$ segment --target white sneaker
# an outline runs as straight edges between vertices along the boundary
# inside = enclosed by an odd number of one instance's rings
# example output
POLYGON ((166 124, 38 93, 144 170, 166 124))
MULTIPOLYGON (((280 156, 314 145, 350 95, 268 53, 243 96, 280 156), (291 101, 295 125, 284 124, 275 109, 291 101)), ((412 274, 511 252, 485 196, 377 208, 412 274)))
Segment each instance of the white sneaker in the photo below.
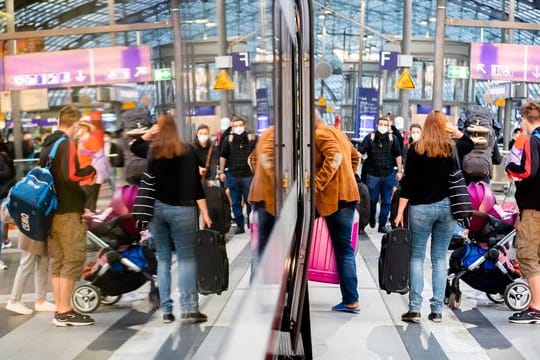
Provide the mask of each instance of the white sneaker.
POLYGON ((33 313, 33 310, 29 308, 22 302, 16 302, 8 301, 6 307, 7 310, 23 315, 28 315, 33 313))
POLYGON ((0 261, 0 270, 6 270, 8 268, 6 264, 1 260, 0 261))
POLYGON ((3 242, 2 247, 5 248, 11 248, 13 245, 11 241, 9 239, 7 242, 3 242))
POLYGON ((56 310, 56 305, 53 303, 49 302, 45 300, 41 303, 35 303, 34 310, 38 312, 55 312, 56 310))

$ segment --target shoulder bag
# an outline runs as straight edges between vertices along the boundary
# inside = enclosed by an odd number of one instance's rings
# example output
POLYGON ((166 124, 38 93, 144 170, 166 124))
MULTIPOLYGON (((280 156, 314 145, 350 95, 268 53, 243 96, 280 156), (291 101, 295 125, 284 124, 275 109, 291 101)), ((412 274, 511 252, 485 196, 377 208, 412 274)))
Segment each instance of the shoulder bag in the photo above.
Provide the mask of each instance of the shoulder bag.
POLYGON ((451 210, 453 216, 461 226, 467 228, 469 227, 472 214, 472 205, 460 165, 456 147, 453 145, 453 168, 449 175, 449 194, 451 210))

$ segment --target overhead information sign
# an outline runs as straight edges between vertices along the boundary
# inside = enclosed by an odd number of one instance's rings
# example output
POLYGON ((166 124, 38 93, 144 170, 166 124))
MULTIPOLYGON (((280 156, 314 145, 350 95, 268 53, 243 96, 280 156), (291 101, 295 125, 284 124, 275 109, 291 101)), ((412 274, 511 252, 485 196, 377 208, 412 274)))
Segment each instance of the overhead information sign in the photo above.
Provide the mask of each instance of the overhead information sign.
POLYGON ((38 88, 50 88, 93 85, 102 84, 138 82, 152 81, 151 75, 150 48, 146 45, 136 47, 117 47, 73 50, 35 53, 20 55, 10 55, 4 57, 5 89, 14 90, 38 88))
POLYGON ((394 85, 395 88, 400 89, 414 89, 415 85, 411 75, 410 74, 409 70, 405 67, 402 71, 400 76, 394 85))
POLYGON ((540 46, 509 44, 477 43, 471 44, 470 61, 471 78, 475 79, 526 82, 540 82, 540 46))

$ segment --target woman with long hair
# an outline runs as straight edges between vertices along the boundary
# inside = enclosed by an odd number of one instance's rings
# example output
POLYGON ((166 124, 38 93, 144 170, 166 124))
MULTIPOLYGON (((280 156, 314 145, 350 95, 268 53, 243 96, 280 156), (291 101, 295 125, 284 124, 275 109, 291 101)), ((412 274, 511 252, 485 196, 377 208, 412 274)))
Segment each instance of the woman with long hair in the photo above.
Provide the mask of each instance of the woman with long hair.
POLYGON ((209 227, 211 224, 200 176, 198 158, 192 146, 180 141, 176 125, 171 114, 159 114, 156 125, 150 132, 153 142, 150 148, 148 170, 155 178, 155 196, 154 213, 149 228, 154 240, 158 262, 158 269, 159 291, 164 324, 172 322, 176 319, 172 313, 173 303, 171 296, 171 262, 173 247, 177 257, 177 268, 178 286, 180 293, 181 321, 185 323, 205 322, 208 316, 199 312, 198 294, 196 282, 197 270, 194 251, 198 217, 195 205, 199 207, 204 224, 209 227))
POLYGON ((456 224, 450 209, 449 190, 449 176, 454 167, 452 142, 446 131, 446 117, 441 111, 434 111, 427 116, 420 139, 411 146, 407 155, 407 159, 400 197, 398 213, 395 220, 395 225, 403 226, 403 214, 405 209, 409 204, 409 227, 412 239, 411 244, 410 273, 409 311, 402 315, 402 321, 419 323, 421 319, 420 311, 423 299, 422 295, 424 284, 424 263, 427 241, 431 236, 432 287, 434 296, 430 299, 431 312, 428 319, 435 322, 441 322, 447 272, 446 261, 446 254, 453 230, 456 224))

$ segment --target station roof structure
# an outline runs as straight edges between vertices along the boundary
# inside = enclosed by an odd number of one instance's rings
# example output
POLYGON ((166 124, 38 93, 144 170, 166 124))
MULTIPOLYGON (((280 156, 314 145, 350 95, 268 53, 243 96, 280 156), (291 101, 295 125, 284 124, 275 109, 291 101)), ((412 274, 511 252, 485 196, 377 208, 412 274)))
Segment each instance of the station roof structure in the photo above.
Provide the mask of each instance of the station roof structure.
MULTIPOLYGON (((109 23, 108 6, 109 0, 14 0, 16 30, 37 30, 104 25, 109 23)), ((316 54, 321 55, 325 52, 332 52, 341 59, 358 57, 359 47, 360 0, 314 0, 315 15, 316 54)), ((229 37, 245 37, 253 52, 264 42, 260 35, 270 36, 268 29, 271 21, 272 0, 226 0, 227 32, 229 37)), ((186 39, 216 38, 216 13, 214 0, 179 0, 183 34, 186 39)), ((170 1, 158 0, 115 0, 115 22, 121 24, 162 21, 170 18, 170 1)), ((399 41, 402 28, 403 0, 368 0, 366 4, 366 25, 399 41)), ((447 15, 454 18, 492 20, 506 20, 508 0, 447 0, 447 15)), ((412 37, 433 37, 435 33, 435 22, 436 0, 413 0, 412 37)), ((59 50, 86 47, 109 46, 111 41, 108 34, 91 35, 87 34, 46 38, 45 50, 59 50)), ((479 28, 447 27, 446 35, 448 39, 470 42, 480 41, 491 42, 501 42, 501 29, 486 29, 481 32, 479 28)), ((536 22, 540 17, 540 0, 516 0, 515 19, 521 22, 536 22)), ((169 30, 146 31, 142 39, 144 43, 155 44, 171 43, 172 36, 169 30)), ((540 40, 537 31, 515 30, 514 42, 524 44, 539 44, 540 40)), ((379 51, 386 40, 367 30, 365 34, 365 49, 367 53, 379 51)), ((119 44, 135 44, 135 34, 126 34, 119 44)), ((6 31, 5 14, 0 20, 0 32, 6 31)), ((6 0, 0 0, 0 11, 6 11, 6 0)))

